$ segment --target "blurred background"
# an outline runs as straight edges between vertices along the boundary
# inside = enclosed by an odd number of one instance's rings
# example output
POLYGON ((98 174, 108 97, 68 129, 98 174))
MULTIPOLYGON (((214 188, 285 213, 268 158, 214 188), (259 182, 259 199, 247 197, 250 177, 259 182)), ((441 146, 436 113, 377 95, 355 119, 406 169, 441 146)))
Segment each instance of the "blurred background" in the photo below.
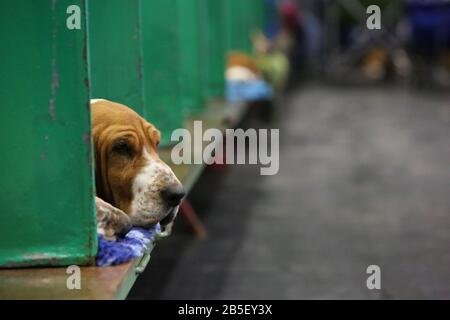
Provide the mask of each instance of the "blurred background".
MULTIPOLYGON (((138 299, 352 299, 450 298, 450 0, 40 0, 2 0, 0 37, 2 41, 0 77, 2 157, 0 163, 1 189, 0 208, 4 213, 0 227, 0 297, 125 298, 138 299), (94 158, 91 133, 90 102, 94 98, 103 98, 127 105, 158 128, 163 134, 158 154, 173 170, 188 191, 174 225, 166 227, 154 250, 129 263, 110 267, 90 267, 102 254, 96 239, 94 158), (203 129, 280 129, 278 174, 262 177, 259 165, 174 164, 170 154, 176 142, 170 139, 175 129, 184 128, 192 133, 195 120, 202 120, 203 129), (66 290, 66 268, 42 268, 80 264, 84 290, 66 290), (375 265, 381 269, 381 289, 369 290, 367 267, 375 265)), ((216 154, 207 160, 225 160, 216 154)), ((259 151, 249 144, 248 152, 259 151)))
MULTIPOLYGON (((264 25, 248 34, 251 49, 228 52, 225 75, 227 100, 233 104, 250 101, 250 108, 237 126, 244 128, 280 128, 280 172, 274 176, 260 176, 258 165, 208 166, 196 182, 189 195, 189 202, 205 229, 202 240, 195 236, 187 219, 178 216, 170 237, 159 243, 145 272, 137 281, 128 298, 185 299, 305 299, 351 298, 362 299, 430 298, 450 298, 450 2, 443 0, 390 1, 386 0, 264 0, 264 25), (376 4, 381 8, 381 29, 368 30, 366 7, 376 4), (378 265, 381 269, 381 290, 367 290, 368 265, 378 265), (254 85, 252 93, 244 88, 246 83, 254 85), (270 87, 256 85, 255 79, 270 87)), ((246 32, 238 28, 236 34, 246 32)))

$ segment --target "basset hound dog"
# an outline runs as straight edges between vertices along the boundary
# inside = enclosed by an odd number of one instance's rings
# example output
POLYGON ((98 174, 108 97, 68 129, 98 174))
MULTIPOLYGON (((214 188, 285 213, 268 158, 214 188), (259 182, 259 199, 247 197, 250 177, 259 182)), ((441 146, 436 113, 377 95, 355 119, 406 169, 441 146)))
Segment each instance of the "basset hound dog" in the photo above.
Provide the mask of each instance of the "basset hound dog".
POLYGON ((160 222, 162 226, 169 224, 175 219, 181 201, 185 193, 182 185, 168 165, 159 158, 157 151, 160 139, 160 132, 152 125, 127 106, 102 99, 91 100, 92 130, 95 164, 97 231, 106 238, 113 240, 125 234, 133 226, 148 228, 160 222))

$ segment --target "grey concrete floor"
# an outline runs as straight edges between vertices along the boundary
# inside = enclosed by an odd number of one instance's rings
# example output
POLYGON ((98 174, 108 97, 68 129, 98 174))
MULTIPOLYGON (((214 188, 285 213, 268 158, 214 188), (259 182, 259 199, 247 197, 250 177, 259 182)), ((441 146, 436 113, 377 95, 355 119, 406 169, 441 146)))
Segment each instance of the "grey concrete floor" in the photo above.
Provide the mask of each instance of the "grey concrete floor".
POLYGON ((337 88, 318 86, 307 86, 292 93, 280 109, 281 117, 275 125, 281 132, 280 171, 276 176, 261 177, 257 166, 230 166, 224 171, 207 170, 191 194, 192 201, 209 230, 209 238, 204 241, 195 240, 183 219, 179 217, 172 237, 158 244, 148 268, 137 282, 129 297, 133 299, 144 298, 173 299, 384 299, 417 298, 450 298, 450 100, 448 94, 416 93, 396 88, 337 88), (382 290, 368 290, 366 286, 366 268, 370 265, 380 265, 382 290))

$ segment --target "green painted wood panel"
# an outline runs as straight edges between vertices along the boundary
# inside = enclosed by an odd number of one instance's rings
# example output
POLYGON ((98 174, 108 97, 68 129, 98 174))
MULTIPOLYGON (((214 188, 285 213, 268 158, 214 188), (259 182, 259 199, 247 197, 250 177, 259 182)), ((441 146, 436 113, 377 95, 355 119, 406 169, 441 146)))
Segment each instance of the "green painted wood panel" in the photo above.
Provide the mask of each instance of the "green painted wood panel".
POLYGON ((203 0, 177 0, 178 8, 179 42, 179 53, 180 55, 179 59, 180 101, 184 116, 200 113, 204 108, 203 86, 204 64, 201 54, 201 33, 202 29, 201 22, 202 17, 201 7, 203 4, 203 0))
POLYGON ((256 25, 256 19, 257 13, 254 9, 254 0, 245 1, 245 5, 242 3, 241 16, 241 33, 240 31, 241 37, 241 48, 244 52, 251 53, 252 49, 251 34, 255 31, 256 25))
POLYGON ((201 37, 202 35, 202 60, 204 64, 205 71, 204 74, 204 96, 208 99, 220 98, 224 96, 225 86, 225 54, 226 50, 225 45, 225 0, 204 0, 202 6, 203 23, 201 37))
POLYGON ((140 0, 91 0, 88 7, 89 19, 89 25, 91 92, 92 98, 104 98, 127 105, 143 116, 144 114, 143 71, 141 37, 140 8, 140 0))
POLYGON ((236 50, 240 50, 248 53, 252 53, 252 44, 251 37, 252 33, 258 30, 261 30, 263 26, 263 4, 262 0, 248 0, 244 1, 238 0, 227 0, 225 3, 225 37, 226 49, 227 51, 236 50))
POLYGON ((253 45, 251 40, 251 36, 258 31, 263 31, 265 26, 265 21, 264 17, 265 13, 265 0, 248 0, 249 7, 248 11, 249 17, 249 23, 248 28, 250 35, 248 44, 249 46, 250 52, 253 52, 253 45))
POLYGON ((245 50, 247 46, 245 44, 245 40, 248 36, 248 32, 245 18, 248 7, 248 1, 230 0, 225 1, 225 45, 227 52, 234 50, 245 50))
POLYGON ((32 1, 3 0, 0 5, 0 16, 1 20, 0 37, 2 41, 0 75, 1 114, 0 119, 2 155, 0 159, 0 190, 0 205, 2 220, 0 224, 0 266, 85 264, 91 261, 97 250, 97 244, 94 205, 94 192, 90 128, 88 74, 86 54, 87 47, 84 0, 32 1), (66 8, 72 4, 81 7, 82 30, 70 30, 66 28, 66 8))
POLYGON ((264 29, 265 25, 265 10, 266 6, 265 4, 266 0, 251 0, 254 13, 254 19, 253 23, 256 30, 260 30, 261 31, 264 29))
POLYGON ((145 110, 144 112, 146 119, 153 123, 161 131, 162 135, 161 143, 167 145, 170 141, 171 134, 174 130, 183 126, 184 120, 180 103, 179 68, 180 68, 179 51, 180 43, 178 29, 177 0, 142 0, 142 30, 144 65, 145 110))

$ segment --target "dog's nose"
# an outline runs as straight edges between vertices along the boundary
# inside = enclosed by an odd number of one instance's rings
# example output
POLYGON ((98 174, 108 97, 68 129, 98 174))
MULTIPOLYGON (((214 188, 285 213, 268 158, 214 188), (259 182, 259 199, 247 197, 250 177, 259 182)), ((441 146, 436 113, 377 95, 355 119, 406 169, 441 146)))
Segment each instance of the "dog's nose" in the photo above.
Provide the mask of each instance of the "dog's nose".
POLYGON ((161 191, 161 195, 164 201, 170 206, 176 206, 180 204, 181 200, 185 195, 186 194, 184 188, 181 186, 170 186, 168 187, 167 187, 161 191))

